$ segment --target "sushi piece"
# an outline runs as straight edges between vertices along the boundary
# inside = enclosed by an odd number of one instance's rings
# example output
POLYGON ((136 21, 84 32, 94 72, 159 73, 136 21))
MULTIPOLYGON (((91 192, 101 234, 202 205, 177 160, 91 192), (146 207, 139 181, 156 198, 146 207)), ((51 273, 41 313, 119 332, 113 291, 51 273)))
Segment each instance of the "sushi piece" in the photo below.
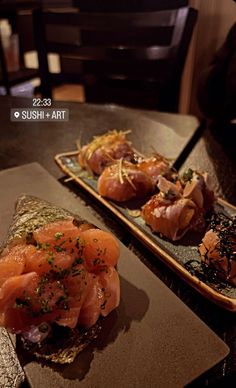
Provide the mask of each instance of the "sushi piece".
POLYGON ((158 232, 173 241, 181 239, 189 229, 199 233, 204 231, 206 227, 206 218, 209 211, 212 210, 215 199, 214 193, 210 187, 208 174, 204 173, 200 173, 189 168, 180 178, 174 171, 167 172, 166 177, 159 175, 157 186, 160 192, 154 196, 142 207, 142 215, 147 225, 149 225, 154 232, 158 232))
POLYGON ((189 169, 182 175, 182 182, 184 187, 183 192, 183 196, 190 199, 194 201, 198 208, 202 208, 206 212, 212 208, 215 198, 214 192, 211 188, 210 181, 209 177, 207 173, 201 173, 197 171, 191 170, 193 169, 189 169))
POLYGON ((100 317, 105 317, 119 305, 120 295, 120 287, 119 278, 116 268, 119 257, 119 244, 113 235, 97 228, 91 224, 66 211, 37 198, 29 196, 22 196, 17 203, 15 215, 6 240, 0 251, 0 326, 7 328, 11 332, 20 335, 26 348, 38 356, 60 363, 72 362, 76 356, 92 339, 96 337, 100 329, 100 317))
POLYGON ((151 178, 144 172, 139 169, 138 166, 122 159, 121 158, 118 162, 114 163, 110 166, 106 167, 102 174, 100 176, 98 180, 97 187, 98 193, 102 196, 117 202, 123 202, 128 201, 132 199, 140 199, 145 198, 148 194, 154 192, 155 186, 151 178))
POLYGON ((155 154, 154 156, 147 158, 142 159, 138 164, 138 166, 139 170, 144 172, 153 180, 153 184, 156 185, 160 176, 164 176, 165 177, 169 180, 171 180, 175 179, 177 174, 174 172, 170 165, 169 161, 162 156, 158 154, 155 154))
POLYGON ((219 278, 228 282, 234 286, 236 286, 236 218, 231 219, 223 214, 213 214, 210 224, 207 231, 202 240, 202 242, 199 247, 199 251, 201 256, 202 263, 208 267, 214 269, 216 274, 219 278))
POLYGON ((163 176, 169 177, 169 179, 175 181, 177 177, 177 175, 172 169, 168 161, 159 155, 148 158, 139 158, 133 163, 121 159, 107 167, 99 177, 97 186, 99 194, 104 197, 111 199, 117 202, 124 202, 133 199, 143 199, 147 197, 147 195, 152 194, 156 189, 159 178, 163 176))
POLYGON ((196 204, 196 211, 193 224, 192 225, 193 229, 199 232, 203 232, 206 227, 206 219, 208 212, 212 210, 215 200, 215 196, 214 192, 211 188, 211 185, 209 175, 206 173, 201 173, 190 168, 183 174, 181 181, 183 186, 183 197, 190 199, 196 204))
POLYGON ((193 201, 182 196, 182 189, 181 185, 173 183, 160 176, 158 186, 160 192, 152 197, 142 208, 142 215, 147 225, 149 225, 154 232, 157 232, 171 240, 174 241, 178 240, 183 237, 185 233, 189 230, 191 223, 194 218, 196 207, 195 203, 193 201))
POLYGON ((95 174, 100 175, 103 171, 105 167, 117 160, 121 158, 125 160, 132 161, 134 160, 135 155, 130 142, 126 139, 126 135, 129 131, 126 132, 113 130, 103 135, 99 136, 95 136, 93 140, 88 144, 82 147, 79 153, 79 162, 81 167, 95 174))

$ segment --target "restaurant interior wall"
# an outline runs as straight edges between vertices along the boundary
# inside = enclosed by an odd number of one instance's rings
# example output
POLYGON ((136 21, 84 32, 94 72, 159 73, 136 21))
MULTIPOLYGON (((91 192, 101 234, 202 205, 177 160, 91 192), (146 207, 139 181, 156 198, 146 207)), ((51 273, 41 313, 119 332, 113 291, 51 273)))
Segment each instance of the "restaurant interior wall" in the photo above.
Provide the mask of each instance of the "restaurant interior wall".
POLYGON ((208 66, 216 51, 223 43, 230 28, 236 22, 236 3, 232 0, 190 0, 190 5, 198 9, 198 19, 188 57, 186 63, 185 69, 182 80, 180 104, 180 112, 185 113, 190 113, 200 115, 196 95, 199 81, 202 71, 208 66))

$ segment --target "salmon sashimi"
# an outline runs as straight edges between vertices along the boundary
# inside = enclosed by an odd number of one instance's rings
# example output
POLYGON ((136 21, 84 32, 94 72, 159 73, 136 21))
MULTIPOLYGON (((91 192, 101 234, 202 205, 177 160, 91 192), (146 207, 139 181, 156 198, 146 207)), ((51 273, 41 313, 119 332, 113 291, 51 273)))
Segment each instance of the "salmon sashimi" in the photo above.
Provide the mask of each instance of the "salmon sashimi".
POLYGON ((118 262, 120 251, 118 242, 112 234, 101 230, 86 222, 78 221, 69 215, 63 219, 52 220, 39 227, 35 227, 26 235, 19 233, 14 243, 14 239, 10 238, 11 244, 7 244, 2 251, 0 259, 0 326, 4 326, 13 333, 20 333, 28 340, 34 342, 42 341, 50 332, 53 324, 74 329, 78 324, 88 328, 96 324, 100 316, 105 316, 119 305, 120 295, 119 276, 115 268, 118 262), (43 324, 44 330, 40 331, 43 324))
POLYGON ((1 257, 0 264, 1 271, 0 272, 0 288, 4 282, 11 277, 14 276, 20 275, 23 271, 25 266, 25 255, 29 250, 30 252, 32 247, 24 245, 25 244, 20 244, 18 245, 13 247, 9 253, 1 257))
POLYGON ((189 229, 196 210, 196 206, 193 201, 182 197, 181 191, 181 187, 167 180, 161 176, 158 185, 160 192, 152 197, 142 208, 142 215, 147 225, 149 225, 154 232, 157 232, 173 241, 179 240, 189 229))
POLYGON ((151 178, 143 171, 139 170, 138 166, 134 164, 121 159, 119 161, 106 168, 100 176, 98 180, 97 189, 99 194, 104 197, 108 198, 117 202, 123 202, 128 201, 132 199, 140 199, 144 198, 149 194, 153 192, 155 187, 151 178))
POLYGON ((120 297, 120 282, 118 274, 114 267, 104 267, 97 271, 97 276, 94 281, 94 286, 90 290, 85 302, 81 310, 79 318, 79 323, 86 326, 90 326, 95 323, 98 318, 100 314, 105 317, 116 307, 119 305, 120 297), (93 310, 94 315, 92 316, 90 312, 91 310, 91 305, 96 306, 93 310))
POLYGON ((199 251, 201 256, 202 263, 207 266, 214 269, 217 276, 223 280, 225 280, 235 286, 236 286, 236 218, 231 219, 226 216, 222 214, 214 214, 211 221, 207 231, 199 247, 199 251))
POLYGON ((95 174, 100 175, 106 166, 119 159, 122 158, 131 162, 134 158, 134 152, 131 146, 131 143, 126 139, 126 135, 129 131, 126 132, 113 130, 103 135, 99 136, 95 136, 93 140, 88 144, 82 147, 79 154, 79 162, 82 168, 84 168, 95 174))
POLYGON ((118 242, 111 233, 106 232, 102 230, 96 229, 91 229, 81 233, 80 240, 80 244, 83 254, 85 261, 85 265, 88 270, 93 272, 98 270, 102 267, 107 266, 116 267, 119 256, 119 250, 120 250, 118 242))

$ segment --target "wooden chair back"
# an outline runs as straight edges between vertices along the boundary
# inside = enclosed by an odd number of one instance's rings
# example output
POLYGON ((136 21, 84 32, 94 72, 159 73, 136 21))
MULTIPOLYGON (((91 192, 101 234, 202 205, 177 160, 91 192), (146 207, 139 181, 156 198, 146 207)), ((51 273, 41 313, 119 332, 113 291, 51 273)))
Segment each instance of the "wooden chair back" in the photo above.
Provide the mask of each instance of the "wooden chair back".
POLYGON ((35 11, 34 18, 35 36, 39 60, 39 70, 41 77, 42 96, 52 96, 52 86, 59 83, 82 83, 85 87, 86 101, 99 102, 113 102, 133 106, 162 110, 177 111, 180 81, 188 49, 197 15, 197 11, 189 7, 182 7, 177 9, 172 9, 149 12, 85 12, 74 9, 66 12, 62 10, 45 11, 39 10, 35 11), (55 53, 71 59, 71 64, 76 63, 72 72, 67 69, 56 75, 49 72, 48 59, 48 53, 55 53), (72 28, 77 29, 77 35, 70 32, 72 28), (73 35, 73 40, 67 39, 73 35))

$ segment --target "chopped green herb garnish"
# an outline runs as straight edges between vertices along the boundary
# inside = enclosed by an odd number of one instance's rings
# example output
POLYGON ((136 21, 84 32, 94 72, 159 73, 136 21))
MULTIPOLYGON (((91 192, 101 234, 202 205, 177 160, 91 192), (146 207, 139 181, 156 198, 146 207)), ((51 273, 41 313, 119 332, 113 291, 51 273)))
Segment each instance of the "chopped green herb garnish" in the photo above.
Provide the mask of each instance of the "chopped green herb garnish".
POLYGON ((50 245, 49 243, 37 243, 36 249, 39 250, 40 249, 45 250, 49 250, 47 249, 51 246, 50 245))
POLYGON ((67 249, 63 248, 59 245, 55 245, 54 247, 57 252, 62 252, 66 250, 67 249))
POLYGON ((193 176, 193 171, 190 167, 185 173, 184 171, 183 178, 183 179, 185 182, 190 181, 192 180, 193 176))
POLYGON ((56 233, 55 234, 55 240, 57 240, 61 239, 62 236, 63 238, 64 234, 63 232, 58 232, 56 233))
POLYGON ((53 256, 49 256, 47 259, 48 264, 52 266, 53 266, 54 262, 54 256, 52 255, 53 256))

